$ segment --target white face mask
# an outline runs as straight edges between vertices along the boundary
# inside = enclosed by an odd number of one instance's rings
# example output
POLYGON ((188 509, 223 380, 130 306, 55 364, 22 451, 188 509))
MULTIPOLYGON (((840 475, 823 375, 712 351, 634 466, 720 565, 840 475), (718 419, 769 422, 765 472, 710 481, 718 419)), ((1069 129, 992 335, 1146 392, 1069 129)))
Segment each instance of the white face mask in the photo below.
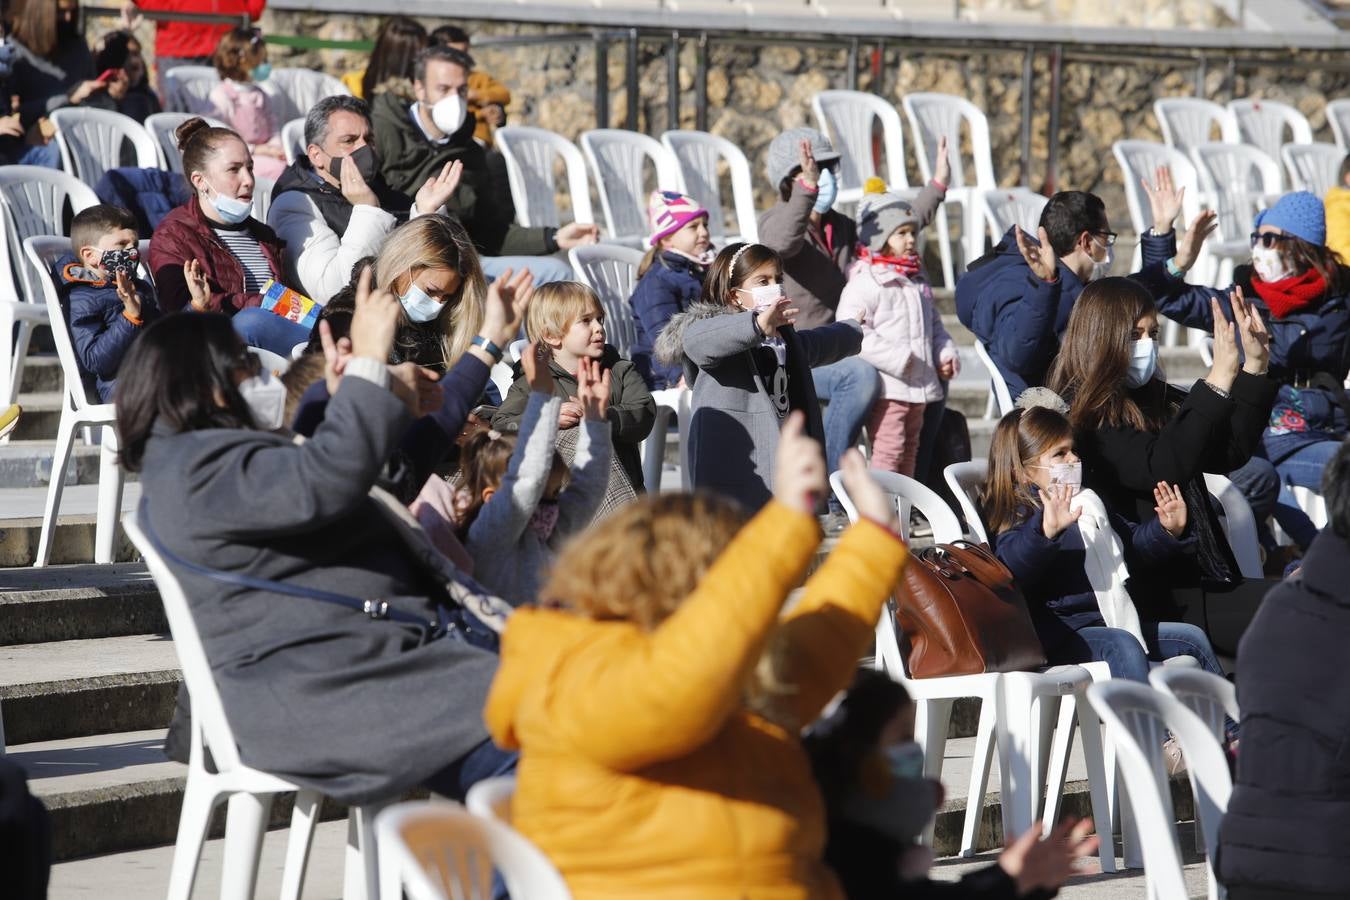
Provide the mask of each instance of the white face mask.
POLYGON ((1114 260, 1114 247, 1108 244, 1106 247, 1106 255, 1101 261, 1094 260, 1092 271, 1088 278, 1089 282, 1097 281, 1108 276, 1112 267, 1114 260))
POLYGON ((281 427, 284 419, 286 392, 285 385, 270 372, 264 370, 258 375, 250 377, 238 386, 238 390, 245 401, 258 428, 271 432, 281 427))
POLYGON ((1137 388, 1142 386, 1152 379, 1157 367, 1157 347, 1156 342, 1148 338, 1134 341, 1130 344, 1130 356, 1129 367, 1125 377, 1128 388, 1137 388))
POLYGON ((222 219, 227 224, 239 224, 250 217, 252 209, 252 197, 247 201, 225 196, 208 185, 215 197, 208 196, 208 200, 222 219))
POLYGON ((753 301, 752 311, 758 312, 768 308, 783 297, 782 285, 777 283, 767 284, 748 289, 739 287, 737 290, 750 295, 753 301))
POLYGON ((1252 261, 1254 269, 1262 281, 1268 283, 1283 280, 1294 274, 1277 248, 1258 244, 1252 248, 1252 261))
POLYGON ((1050 472, 1050 485, 1065 485, 1070 487, 1070 496, 1077 494, 1081 488, 1082 480, 1082 466, 1081 461, 1055 463, 1049 466, 1029 466, 1029 468, 1046 469, 1050 472))
POLYGON ((410 320, 417 323, 425 323, 434 320, 440 313, 444 304, 432 298, 419 286, 414 281, 409 284, 408 290, 399 296, 399 300, 410 320))
POLYGON ((450 93, 430 107, 433 124, 446 135, 452 135, 463 125, 467 112, 463 99, 456 93, 450 93))

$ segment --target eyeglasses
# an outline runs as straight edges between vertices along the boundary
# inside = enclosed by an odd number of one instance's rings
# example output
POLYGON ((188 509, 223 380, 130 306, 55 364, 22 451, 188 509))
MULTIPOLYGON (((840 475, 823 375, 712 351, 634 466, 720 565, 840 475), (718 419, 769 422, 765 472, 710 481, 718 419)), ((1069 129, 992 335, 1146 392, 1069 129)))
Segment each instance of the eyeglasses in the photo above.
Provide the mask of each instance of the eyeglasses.
POLYGON ((1115 232, 1109 231, 1098 231, 1092 233, 1105 239, 1106 246, 1113 247, 1116 242, 1118 236, 1115 232))
POLYGON ((1268 232, 1264 233, 1256 232, 1250 233, 1250 245, 1254 248, 1259 244, 1263 247, 1270 249, 1275 247, 1280 243, 1290 240, 1292 236, 1287 234, 1268 232))

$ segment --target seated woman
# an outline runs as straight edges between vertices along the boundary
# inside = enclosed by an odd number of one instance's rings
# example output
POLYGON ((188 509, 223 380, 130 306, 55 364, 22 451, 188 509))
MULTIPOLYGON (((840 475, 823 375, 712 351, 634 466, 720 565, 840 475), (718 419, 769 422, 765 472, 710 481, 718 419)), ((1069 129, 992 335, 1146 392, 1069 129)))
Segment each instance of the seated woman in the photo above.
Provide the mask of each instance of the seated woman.
MULTIPOLYGON (((358 297, 351 333, 351 356, 329 370, 335 389, 322 422, 304 444, 260 429, 275 422, 281 397, 222 315, 168 315, 134 343, 116 398, 123 466, 142 475, 142 525, 181 579, 244 761, 348 804, 395 797, 420 784, 457 798, 475 781, 511 769, 514 759, 489 741, 480 716, 498 659, 454 623, 499 627, 504 604, 485 595, 428 545, 424 534, 372 487, 413 419, 404 402, 388 388, 387 358, 397 325, 398 303, 388 292, 368 290, 368 279, 358 297), (378 619, 360 610, 362 600, 386 600, 390 616, 378 619), (242 586, 229 578, 245 572, 276 587, 242 586), (311 598, 314 590, 340 594, 353 606, 311 598)), ((480 334, 487 342, 502 342, 519 329, 525 301, 504 285, 489 305, 480 334)), ((488 379, 489 357, 475 346, 457 366, 480 387, 488 379)))
POLYGON ((209 126, 202 118, 193 118, 181 124, 176 134, 192 198, 166 216, 152 235, 148 260, 164 311, 216 312, 229 316, 236 331, 249 344, 289 358, 295 345, 309 340, 310 329, 262 307, 264 286, 270 281, 282 282, 281 246, 272 229, 252 216, 255 184, 252 158, 243 140, 230 129, 209 126))
POLYGON ((1195 538, 1195 554, 1173 559, 1172 564, 1135 571, 1131 590, 1144 621, 1182 621, 1203 625, 1214 649, 1230 656, 1270 584, 1261 579, 1244 580, 1206 488, 1203 474, 1229 472, 1244 464, 1256 451, 1277 387, 1265 374, 1268 362, 1267 335, 1260 321, 1237 296, 1231 301, 1237 326, 1227 320, 1213 300, 1217 325, 1213 367, 1188 393, 1168 384, 1157 364, 1158 315, 1147 289, 1128 278, 1106 278, 1088 285, 1074 305, 1048 385, 1068 403, 1077 452, 1084 462, 1084 481, 1110 509, 1136 525, 1151 520, 1159 503, 1154 493, 1160 483, 1178 486, 1186 507, 1186 520, 1195 538), (1239 335, 1246 362, 1239 364, 1239 335))

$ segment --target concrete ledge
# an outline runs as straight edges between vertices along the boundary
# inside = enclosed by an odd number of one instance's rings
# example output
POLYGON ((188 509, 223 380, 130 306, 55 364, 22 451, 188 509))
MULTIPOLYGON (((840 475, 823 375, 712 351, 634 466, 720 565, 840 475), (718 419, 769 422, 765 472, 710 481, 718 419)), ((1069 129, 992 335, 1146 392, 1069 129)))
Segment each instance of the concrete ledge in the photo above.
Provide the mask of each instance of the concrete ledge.
MULTIPOLYGON (((0 591, 0 645, 32 644, 59 641, 166 632, 168 627, 157 591, 142 566, 121 565, 97 566, 64 567, 79 570, 87 580, 81 586, 51 589, 0 591), (98 573, 100 569, 129 569, 135 574, 98 573)), ((27 570, 34 572, 61 572, 61 567, 27 570)))
POLYGON ((182 676, 177 670, 112 675, 0 687, 0 711, 3 715, 6 742, 11 745, 98 734, 168 728, 182 676))

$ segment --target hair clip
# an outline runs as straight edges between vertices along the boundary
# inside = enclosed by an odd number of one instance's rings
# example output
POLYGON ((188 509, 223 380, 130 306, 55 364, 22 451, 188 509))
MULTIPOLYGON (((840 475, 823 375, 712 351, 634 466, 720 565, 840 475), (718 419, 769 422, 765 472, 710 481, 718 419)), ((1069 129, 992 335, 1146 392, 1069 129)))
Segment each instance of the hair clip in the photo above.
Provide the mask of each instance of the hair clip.
POLYGON ((728 268, 728 273, 729 277, 733 273, 738 262, 741 256, 754 245, 748 242, 744 244, 734 253, 728 268))
POLYGON ((503 436, 501 432, 491 428, 488 432, 488 437, 490 441, 495 441, 500 440, 503 436))

